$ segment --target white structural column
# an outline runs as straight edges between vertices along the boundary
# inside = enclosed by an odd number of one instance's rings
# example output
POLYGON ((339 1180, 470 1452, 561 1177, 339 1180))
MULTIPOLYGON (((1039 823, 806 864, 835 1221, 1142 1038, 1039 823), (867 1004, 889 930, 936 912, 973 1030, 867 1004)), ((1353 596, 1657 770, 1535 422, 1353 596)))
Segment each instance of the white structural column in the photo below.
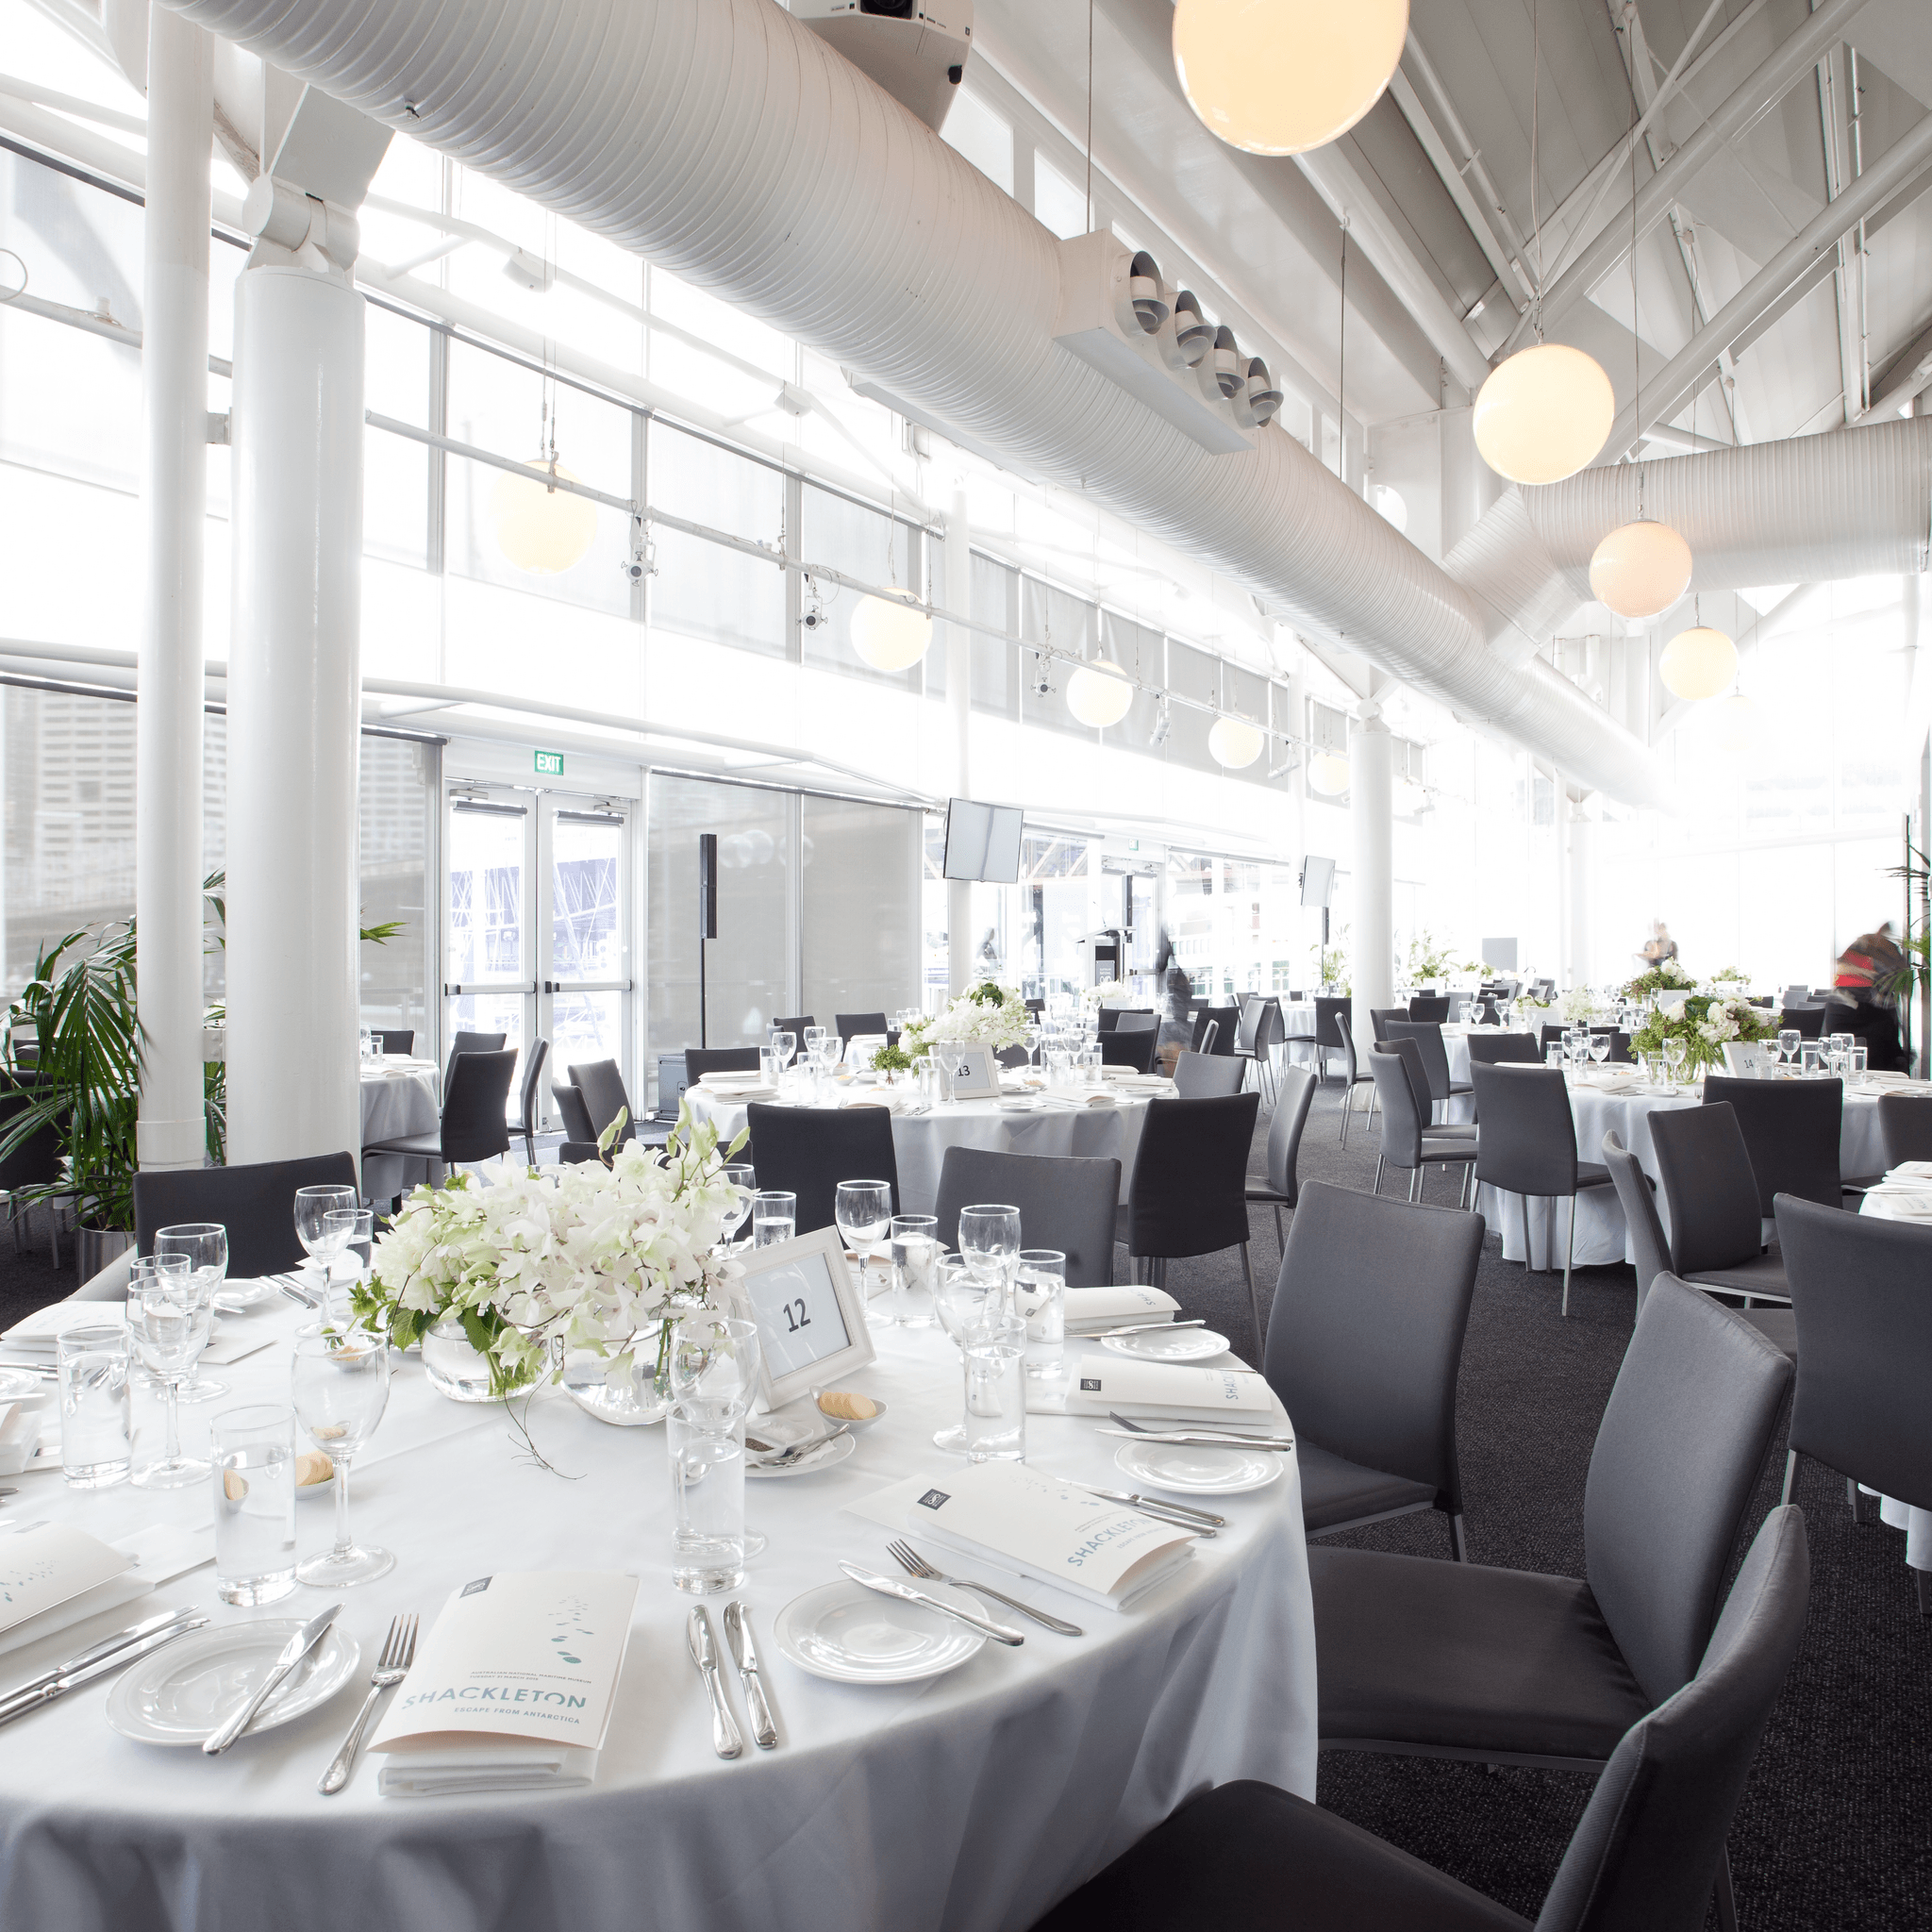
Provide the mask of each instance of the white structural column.
POLYGON ((210 37, 176 13, 156 8, 150 46, 142 335, 143 621, 138 675, 136 860, 137 962, 140 1017, 144 1032, 137 1146, 144 1170, 200 1166, 205 1155, 202 956, 203 635, 212 64, 210 37))
POLYGON ((1374 1038, 1372 1010, 1394 1005, 1392 902, 1392 741, 1378 707, 1372 702, 1365 707, 1350 749, 1350 798, 1353 842, 1353 874, 1351 880, 1351 931, 1348 941, 1354 1000, 1352 1018, 1360 1071, 1367 1073, 1366 1054, 1374 1038))
POLYGON ((1591 911, 1594 889, 1594 846, 1597 832, 1589 799, 1568 803, 1567 933, 1566 945, 1569 985, 1589 985, 1593 974, 1591 911))
MULTIPOLYGON (((958 796, 970 796, 972 695, 972 632, 963 623, 949 623, 944 625, 945 688, 953 735, 953 793, 958 796)), ((954 491, 944 524, 943 551, 943 606, 949 611, 968 616, 971 603, 971 529, 966 491, 961 487, 954 491)), ((947 882, 948 990, 956 998, 971 985, 974 958, 972 884, 963 880, 947 882)))
POLYGON ((365 320, 363 300, 341 275, 295 262, 271 260, 248 267, 237 281, 233 420, 234 593, 228 679, 228 1117, 231 1161, 255 1161, 359 1149, 358 1066, 358 791, 359 742, 359 626, 365 320))

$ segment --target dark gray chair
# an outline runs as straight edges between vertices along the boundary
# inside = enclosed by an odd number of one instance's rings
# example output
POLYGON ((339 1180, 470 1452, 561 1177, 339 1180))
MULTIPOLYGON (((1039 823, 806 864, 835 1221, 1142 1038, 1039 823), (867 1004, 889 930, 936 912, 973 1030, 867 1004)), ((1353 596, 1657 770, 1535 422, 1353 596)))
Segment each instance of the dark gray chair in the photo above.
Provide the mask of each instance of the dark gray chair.
POLYGON ((1567 1317, 1574 1242, 1575 1196, 1585 1190, 1611 1186, 1605 1167, 1578 1159, 1572 1108, 1563 1074, 1557 1069, 1471 1062, 1479 1128, 1475 1181, 1521 1196, 1525 1273, 1533 1263, 1528 1213, 1529 1197, 1570 1200, 1569 1239, 1563 1274, 1561 1314, 1567 1317))
POLYGON ((944 1150, 934 1212, 938 1223, 935 1232, 943 1247, 957 1248, 958 1216, 964 1207, 984 1202, 1009 1204, 1019 1208, 1024 1246, 1059 1250, 1066 1257, 1066 1282, 1069 1287, 1108 1286, 1113 1281, 1115 1221, 1122 1168, 1118 1159, 1025 1155, 954 1145, 944 1150))
POLYGON ((841 1013, 835 1014, 836 1029, 841 1039, 847 1041, 860 1035, 883 1035, 890 1032, 884 1011, 871 1012, 841 1013))
POLYGON ((1370 1082, 1372 1090, 1372 1102, 1380 1096, 1374 1085, 1374 1074, 1359 1065, 1352 1027, 1352 1019, 1345 1008, 1333 1015, 1333 1027, 1344 1058, 1344 1087, 1339 1140, 1345 1148, 1347 1128, 1353 1108, 1353 1093, 1357 1084, 1370 1082))
POLYGON ((142 1170, 132 1177, 137 1255, 151 1256, 156 1232, 161 1227, 195 1222, 220 1224, 228 1234, 228 1274, 238 1279, 254 1279, 301 1267, 307 1255, 293 1225, 295 1193, 305 1187, 358 1187, 355 1158, 344 1152, 279 1161, 175 1170, 142 1170))
MULTIPOLYGON (((1103 1066, 1123 1066, 1143 1074, 1151 1073, 1158 1038, 1158 1030, 1118 1026, 1114 1030, 1098 1035, 1103 1066)), ((1123 1019, 1130 1019, 1133 1015, 1122 1015, 1123 1019)))
POLYGON ((416 1035, 414 1029, 391 1030, 377 1029, 377 1036, 381 1043, 381 1050, 385 1056, 412 1057, 414 1053, 416 1035))
POLYGON ((595 1143, 597 1134, 583 1096, 574 1084, 553 1082, 553 1096, 558 1105, 564 1133, 568 1141, 595 1143))
POLYGON ((1441 1509, 1448 1519, 1453 1556, 1467 1560, 1455 1434, 1456 1385, 1485 1227, 1476 1215, 1360 1195, 1359 1191, 1310 1180, 1290 1232, 1271 1308, 1263 1372, 1294 1422, 1306 1532, 1316 1537, 1424 1509, 1441 1509))
POLYGON ((1317 1084, 1317 1075, 1311 1068, 1291 1066, 1282 1068, 1264 1156, 1265 1176, 1262 1182, 1246 1181, 1245 1199, 1251 1205, 1267 1205, 1273 1207, 1278 1245, 1284 1241, 1281 1209, 1296 1208, 1298 1200, 1297 1162, 1299 1147, 1317 1084))
POLYGON ((1197 1026, 1211 1024, 1216 1031, 1194 1050, 1214 1053, 1223 1057, 1234 1057, 1239 1022, 1239 1009, 1231 1005, 1204 1007, 1196 1017, 1197 1026))
POLYGON ((1245 1174, 1261 1096, 1249 1091, 1217 1099, 1151 1099, 1136 1152, 1127 1200, 1117 1216, 1117 1238, 1125 1240, 1131 1266, 1138 1262, 1157 1286, 1166 1288, 1167 1262, 1239 1247, 1256 1330, 1256 1360, 1259 1356, 1264 1333, 1250 1258, 1245 1174))
POLYGON ((1138 1032, 1142 1031, 1158 1033, 1161 1024, 1161 1017, 1149 1009, 1115 1009, 1116 1030, 1123 1032, 1138 1032))
POLYGON ((1443 1024, 1450 1019, 1451 997, 1420 995, 1411 998, 1406 1017, 1414 1022, 1443 1024))
POLYGON ((1246 1068, 1242 1060, 1196 1052, 1183 1052, 1177 1057, 1173 1076, 1180 1098, 1199 1098, 1231 1094, 1240 1091, 1244 1082, 1246 1068))
MULTIPOLYGON (((45 1204, 53 1266, 60 1268, 60 1207, 56 1190, 66 1173, 59 1127, 53 1122, 45 1121, 0 1158, 0 1193, 6 1194, 16 1256, 21 1253, 21 1229, 35 1206, 45 1204)), ((36 1104, 35 1091, 8 1080, 0 1084, 0 1136, 12 1130, 12 1123, 36 1104)))
POLYGON ((1469 1174, 1478 1156, 1478 1143, 1466 1139, 1436 1139, 1428 1136, 1422 1121, 1422 1111, 1407 1063, 1400 1054, 1372 1049, 1368 1057, 1381 1106, 1382 1130, 1374 1190, 1377 1194, 1385 1167, 1391 1165, 1409 1173, 1408 1201, 1415 1202, 1422 1196, 1426 1170, 1432 1166, 1459 1169, 1460 1190, 1457 1206, 1466 1198, 1469 1174))
POLYGON ((1191 1020, 1191 1033, 1189 1051, 1201 1054, 1213 1053, 1215 1041, 1219 1036, 1220 1023, 1210 1008, 1203 1007, 1193 1013, 1191 1020))
POLYGON ((507 1036, 505 1032, 487 1033, 458 1032, 455 1037, 446 1067, 443 1091, 446 1101, 453 1085, 456 1063, 458 1057, 470 1053, 500 1052, 506 1047, 507 1036))
POLYGON ((1758 1477, 1793 1372, 1787 1357, 1729 1310, 1666 1274, 1652 1283, 1597 1433, 1584 1495, 1585 1576, 1577 1579, 1324 1545, 1310 1548, 1322 1746, 1597 1770, 1624 1732, 1689 1681, 1712 1633, 1730 1554, 1758 1477))
POLYGON ((804 1044, 803 1035, 806 1028, 818 1024, 812 1014, 774 1019, 770 1024, 771 1030, 790 1032, 793 1035, 795 1046, 802 1055, 804 1044))
POLYGON ((1338 1021, 1346 1017, 1352 1009, 1352 1001, 1345 997, 1318 994, 1315 999, 1315 1028, 1312 1036, 1302 1036, 1311 1046, 1311 1060, 1325 1082, 1330 1054, 1344 1052, 1344 1043, 1338 1021))
POLYGON ((1932 1096, 1882 1093, 1876 1103, 1883 1148, 1888 1170, 1908 1160, 1932 1161, 1932 1096))
POLYGON ((1526 1033, 1509 1032, 1488 1035, 1470 1034, 1467 1043, 1471 1064, 1543 1064, 1543 1056, 1534 1036, 1526 1033))
POLYGON ((1257 1009, 1252 1036, 1245 1046, 1237 1041, 1236 1056, 1244 1065, 1252 1064, 1256 1070, 1257 1081, 1271 1106, 1274 1104, 1274 1049, 1285 1041, 1285 1025, 1278 998, 1265 997, 1257 1009))
POLYGON ((1371 1009, 1371 1019, 1377 1040, 1392 1037, 1390 1030, 1394 1023, 1407 1023, 1409 1018, 1407 1008, 1371 1009))
POLYGON ((520 1117, 513 1130, 525 1140, 527 1163, 534 1166, 536 1162, 534 1140, 541 1127, 540 1118, 539 1083, 549 1054, 550 1042, 540 1037, 533 1041, 526 1054, 520 1091, 520 1117))
POLYGON ((1770 1219, 1777 1194, 1788 1193, 1837 1208, 1842 1201, 1840 1149, 1842 1124, 1842 1083, 1837 1079, 1774 1081, 1731 1078, 1710 1074, 1705 1080, 1704 1105, 1728 1104, 1733 1108, 1757 1183, 1760 1216, 1770 1219))
POLYGON ((684 1051, 687 1083, 695 1084, 714 1072, 757 1073, 759 1068, 759 1047, 707 1049, 687 1047, 684 1051))
POLYGON ((560 1143, 558 1150, 558 1164, 586 1164, 595 1161, 608 1166, 608 1160, 594 1141, 582 1141, 567 1140, 560 1143))
MULTIPOLYGON (((1801 1357, 1790 1428, 1784 1500, 1790 1502, 1800 1457, 1809 1457, 1844 1476, 1856 1509, 1858 1484, 1919 1509, 1932 1508, 1932 1433, 1926 1428, 1925 1390, 1932 1368, 1932 1228, 1869 1215, 1852 1215, 1784 1195, 1775 1205, 1780 1244, 1786 1256, 1801 1357)), ((1921 1615, 1932 1615, 1932 1571, 1914 1571, 1921 1615)))
POLYGON ((568 1070, 572 1083, 582 1096, 593 1131, 589 1138, 600 1141, 607 1129, 622 1116, 625 1124, 613 1146, 635 1137, 637 1119, 617 1062, 608 1059, 596 1062, 572 1064, 568 1070))
POLYGON ((1204 1932, 1204 1928, 1307 1932, 1702 1932, 1714 1884, 1723 1925, 1737 1925, 1725 1840, 1766 1726, 1804 1633, 1811 1572, 1803 1513, 1788 1507, 1771 1512, 1756 1535, 1692 1679, 1624 1732, 1603 1769, 1533 1924, 1334 1813, 1263 1783, 1235 1782, 1189 1798, 1174 1814, 1040 1920, 1033 1932, 1204 1932))
POLYGON ((1454 1097, 1473 1092, 1473 1082, 1452 1080, 1445 1042, 1440 1023, 1397 1016, 1381 1036, 1390 1040, 1410 1039, 1416 1042, 1427 1078, 1430 1095, 1435 1106, 1442 1106, 1454 1097))
MULTIPOLYGON (((1376 1051, 1397 1053, 1404 1060, 1425 1135, 1436 1140, 1460 1140, 1474 1142, 1479 1130, 1475 1123, 1440 1123, 1431 1118, 1438 1096, 1424 1055, 1425 1042, 1421 1036, 1407 1034, 1392 1039, 1378 1039, 1374 1043, 1376 1051)), ((1441 1065, 1446 1079, 1446 1057, 1441 1065)))
POLYGON ((886 1108, 809 1108, 754 1102, 747 1108, 750 1136, 754 1158, 759 1190, 793 1192, 796 1196, 795 1234, 802 1235, 835 1224, 834 1208, 837 1186, 842 1181, 867 1179, 886 1182, 892 1188, 893 1212, 899 1212, 900 1194, 891 1113, 886 1108))
POLYGON ((444 1168, 483 1161, 507 1153, 510 1147, 506 1108, 518 1057, 516 1048, 491 1052, 458 1049, 454 1055, 438 1131, 371 1143, 363 1152, 402 1155, 439 1163, 444 1168))
POLYGON ((1612 1026, 1593 1026, 1590 1030, 1592 1037, 1607 1036, 1610 1041, 1607 1061, 1611 1064, 1634 1064, 1630 1034, 1625 1030, 1612 1026))
POLYGON ((1653 1111, 1649 1122, 1659 1179, 1669 1211, 1672 1272, 1695 1284, 1746 1296, 1789 1301, 1790 1292, 1782 1257, 1775 1243, 1765 1248, 1757 1181, 1736 1112, 1727 1102, 1707 1103, 1701 1107, 1653 1111))

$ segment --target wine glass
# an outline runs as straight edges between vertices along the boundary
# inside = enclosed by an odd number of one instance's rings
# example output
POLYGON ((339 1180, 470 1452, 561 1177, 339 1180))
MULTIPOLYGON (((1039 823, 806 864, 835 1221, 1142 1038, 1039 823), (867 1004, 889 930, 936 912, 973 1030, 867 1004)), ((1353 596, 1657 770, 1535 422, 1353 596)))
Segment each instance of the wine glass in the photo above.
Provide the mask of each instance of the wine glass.
POLYGON ((1003 1291, 1011 1280, 1014 1265, 1022 1243, 1021 1214, 1017 1207, 1001 1204, 979 1204, 961 1208, 958 1232, 959 1252, 966 1264, 980 1279, 998 1284, 1003 1291))
POLYGON ((721 1177, 728 1184, 741 1191, 741 1196, 734 1209, 727 1209, 727 1215, 735 1214, 735 1219, 728 1219, 722 1238, 727 1244, 740 1239, 751 1214, 753 1194, 756 1191, 755 1170, 750 1164, 730 1163, 722 1167, 721 1177))
POLYGON ((293 1407, 311 1441, 335 1464, 335 1535, 332 1549, 299 1563, 295 1574, 301 1582, 327 1590, 373 1581, 394 1568, 395 1556, 375 1546, 358 1547, 351 1540, 348 1518, 348 1484, 351 1464, 383 1417, 390 1389, 390 1352, 386 1340, 356 1328, 343 1333, 325 1327, 297 1333, 291 1374, 293 1407))
POLYGON ((1599 1067, 1608 1060, 1612 1045, 1611 1036, 1607 1033, 1593 1033, 1590 1039, 1590 1057, 1599 1067))
MULTIPOLYGON (((947 1256, 941 1258, 936 1274, 934 1307, 940 1325, 963 1353, 970 1341, 986 1333, 1001 1320, 1005 1309, 1004 1282, 976 1273, 958 1257, 947 1256)), ((962 1423, 935 1432, 932 1440, 935 1446, 953 1453, 964 1453, 967 1434, 962 1423)))
POLYGON ((1786 1064, 1795 1061, 1799 1056, 1803 1041, 1801 1033, 1794 1027, 1780 1028, 1777 1036, 1776 1042, 1780 1062, 1786 1064))
POLYGON ((1045 1030, 1038 1021, 1029 1021, 1024 1029, 1023 1040, 1027 1051, 1029 1070, 1036 1065, 1039 1052, 1045 1036, 1045 1030))
MULTIPOLYGON (((156 1231, 154 1255, 175 1255, 185 1257, 192 1277, 201 1283, 213 1307, 238 1311, 253 1303, 268 1291, 266 1284, 253 1284, 253 1293, 237 1289, 233 1301, 222 1290, 227 1264, 227 1240, 225 1227, 218 1224, 179 1224, 156 1231)), ((192 1406, 222 1398, 228 1393, 228 1384, 201 1377, 198 1358, 191 1365, 175 1397, 182 1406, 192 1406)))
POLYGON ((776 1059, 781 1075, 789 1067, 796 1050, 797 1042, 795 1036, 790 1031, 773 1029, 770 1037, 771 1048, 776 1059))
POLYGON ((178 1412, 180 1392, 209 1336, 212 1313, 211 1283, 196 1277, 186 1256, 173 1254, 138 1258, 130 1266, 127 1315, 130 1339, 144 1366, 162 1380, 166 1406, 166 1444, 164 1457, 135 1470, 130 1479, 136 1488, 176 1489, 198 1483, 210 1473, 208 1461, 185 1457, 180 1449, 178 1412))
POLYGON ((341 1184, 300 1188, 294 1196, 293 1209, 295 1231, 309 1258, 321 1262, 325 1291, 330 1264, 341 1246, 342 1235, 329 1232, 326 1220, 330 1211, 355 1209, 360 1203, 355 1188, 341 1184))
POLYGON ((349 1209, 332 1208, 325 1218, 325 1232, 339 1241, 329 1260, 324 1290, 324 1310, 325 1318, 343 1327, 356 1324, 351 1295, 372 1266, 373 1256, 374 1211, 360 1208, 349 1209), (336 1280, 336 1257, 345 1253, 352 1258, 353 1271, 346 1283, 336 1280))
POLYGON ((838 1183, 835 1192, 835 1223, 847 1247, 858 1254, 861 1300, 865 1300, 868 1324, 877 1326, 892 1326, 894 1319, 889 1296, 881 1314, 874 1314, 867 1294, 866 1278, 872 1245, 889 1230, 891 1215, 891 1187, 884 1181, 861 1180, 838 1183))
POLYGON ((706 1308, 685 1310, 675 1317, 669 1360, 670 1386, 674 1402, 687 1408, 708 1428, 728 1428, 744 1420, 759 1393, 760 1334, 755 1322, 706 1308))
POLYGON ((1673 1091, 1681 1083, 1689 1052, 1689 1041, 1680 1036, 1671 1036, 1663 1042, 1670 1085, 1673 1091))
POLYGON ((801 1037, 802 1044, 807 1055, 815 1058, 813 1052, 819 1041, 825 1038, 828 1031, 825 1027, 814 1024, 803 1028, 801 1037))

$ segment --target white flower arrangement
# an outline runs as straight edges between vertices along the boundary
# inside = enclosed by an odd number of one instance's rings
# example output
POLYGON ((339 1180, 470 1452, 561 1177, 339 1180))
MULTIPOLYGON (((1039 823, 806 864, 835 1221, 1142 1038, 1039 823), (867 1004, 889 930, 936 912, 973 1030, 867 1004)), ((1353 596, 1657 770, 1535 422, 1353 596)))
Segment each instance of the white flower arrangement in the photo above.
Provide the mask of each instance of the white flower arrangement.
POLYGON ((610 1358, 612 1379, 629 1376, 628 1349, 678 1309, 718 1306, 741 1269, 713 1252, 741 1211, 744 1191, 724 1180, 716 1127, 682 1107, 670 1144, 660 1152, 628 1141, 604 1161, 519 1171, 489 1183, 459 1172, 441 1187, 418 1186, 374 1249, 372 1276, 352 1296, 357 1315, 404 1348, 447 1318, 459 1321, 472 1345, 490 1361, 493 1393, 534 1384, 549 1361, 553 1343, 610 1358))
POLYGON ((1559 1008, 1562 1017, 1574 1024, 1587 1024, 1596 1009, 1597 1003, 1589 987, 1579 986, 1567 990, 1561 997, 1559 1008))
POLYGON ((1109 1001, 1124 999, 1130 996, 1130 990, 1124 981, 1117 978, 1089 987, 1082 991, 1081 998, 1084 1003, 1097 1007, 1102 1006, 1109 1001))
POLYGON ((1025 1028, 1033 1018, 1019 990, 986 981, 951 1002, 942 1013, 903 1030, 900 1044, 908 1055, 919 1057, 934 1042, 984 1044, 995 1050, 1024 1043, 1025 1028))

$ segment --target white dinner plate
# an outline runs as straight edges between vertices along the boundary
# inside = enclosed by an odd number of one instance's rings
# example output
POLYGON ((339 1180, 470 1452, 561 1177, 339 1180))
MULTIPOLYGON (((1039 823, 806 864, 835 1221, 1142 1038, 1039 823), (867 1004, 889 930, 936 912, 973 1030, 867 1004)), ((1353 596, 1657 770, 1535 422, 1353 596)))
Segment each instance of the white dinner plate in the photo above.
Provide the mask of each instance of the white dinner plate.
MULTIPOLYGON (((302 1619, 278 1619, 205 1628, 177 1639, 139 1661, 118 1678, 108 1698, 107 1712, 111 1726, 134 1740, 171 1746, 199 1745, 271 1671, 287 1642, 302 1626, 302 1619)), ((336 1624, 328 1629, 255 1719, 247 1737, 290 1722, 327 1702, 355 1674, 359 1661, 359 1646, 336 1624)))
POLYGON ((1103 1338, 1103 1348, 1127 1357, 1170 1362, 1183 1362, 1201 1359, 1224 1353, 1229 1345, 1226 1338, 1211 1330, 1189 1328, 1148 1329, 1139 1333, 1103 1338))
POLYGON ((761 1480, 789 1478, 833 1466, 852 1454, 857 1444, 849 1430, 783 1466, 762 1466, 747 1456, 745 1473, 748 1478, 761 1480))
POLYGON ((1139 1481, 1154 1488, 1196 1494, 1233 1494, 1262 1488, 1279 1477, 1282 1467, 1282 1451, 1246 1449, 1236 1445, 1222 1447, 1133 1442, 1123 1444, 1115 1456, 1116 1467, 1139 1481))
POLYGON ((224 1280, 214 1296, 214 1307, 225 1312, 237 1313, 264 1301, 272 1294, 278 1292, 274 1283, 262 1278, 244 1278, 224 1280))
MULTIPOLYGON (((887 1686, 942 1675, 970 1660, 988 1641, 982 1633, 940 1612, 878 1593, 849 1580, 816 1588, 792 1601, 779 1612, 774 1628, 780 1652, 806 1673, 839 1682, 887 1686)), ((987 1607, 967 1591, 938 1583, 923 1583, 917 1587, 935 1598, 984 1617, 987 1607)))

